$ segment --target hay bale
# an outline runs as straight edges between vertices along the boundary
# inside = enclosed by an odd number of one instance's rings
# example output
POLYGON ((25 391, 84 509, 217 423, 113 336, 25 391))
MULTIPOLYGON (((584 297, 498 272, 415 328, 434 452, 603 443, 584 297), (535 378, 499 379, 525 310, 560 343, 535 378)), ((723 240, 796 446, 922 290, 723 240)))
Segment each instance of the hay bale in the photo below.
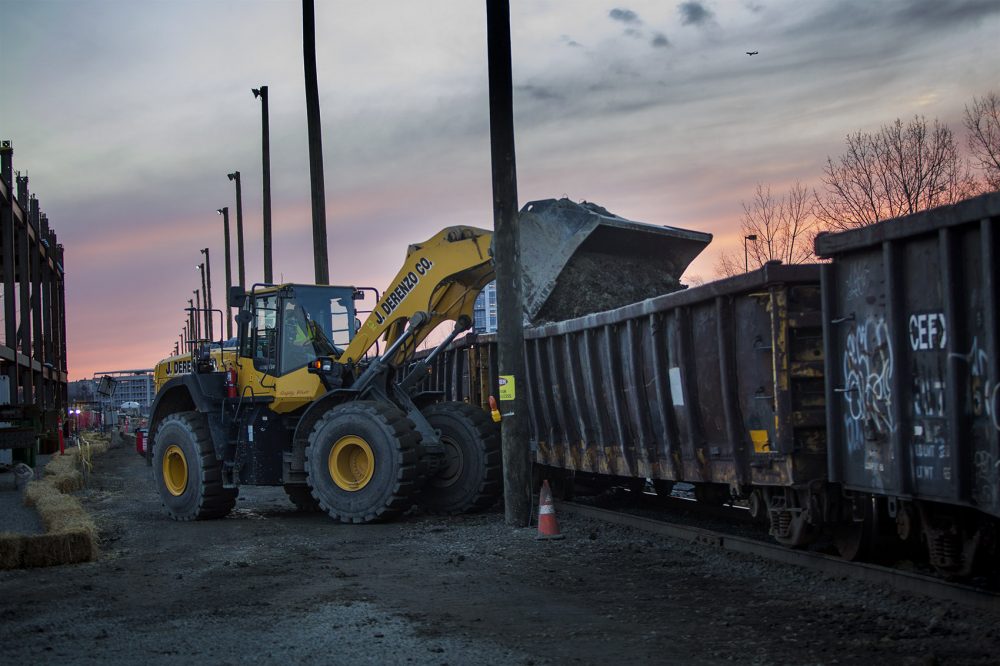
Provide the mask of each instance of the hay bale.
POLYGON ((22 535, 10 533, 0 533, 0 570, 19 568, 21 564, 24 537, 22 535))
POLYGON ((38 567, 89 561, 97 558, 97 527, 78 500, 67 493, 82 489, 94 455, 106 452, 110 445, 110 438, 83 435, 80 445, 66 449, 65 454, 54 456, 45 467, 43 479, 28 482, 24 492, 24 504, 35 508, 46 530, 43 535, 0 534, 0 569, 24 567, 38 567))
POLYGON ((21 559, 21 567, 40 567, 83 562, 97 558, 97 552, 96 541, 91 533, 80 531, 78 532, 65 532, 52 534, 38 535, 25 539, 21 559))

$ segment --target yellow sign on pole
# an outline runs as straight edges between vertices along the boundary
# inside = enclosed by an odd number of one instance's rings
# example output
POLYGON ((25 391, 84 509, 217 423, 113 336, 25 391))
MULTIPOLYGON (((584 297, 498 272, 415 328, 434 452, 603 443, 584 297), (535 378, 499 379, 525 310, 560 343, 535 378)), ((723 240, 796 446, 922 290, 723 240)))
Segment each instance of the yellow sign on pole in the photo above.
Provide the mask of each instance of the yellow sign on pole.
POLYGON ((515 398, 515 379, 513 375, 501 375, 498 380, 499 388, 499 399, 502 401, 513 401, 515 398))

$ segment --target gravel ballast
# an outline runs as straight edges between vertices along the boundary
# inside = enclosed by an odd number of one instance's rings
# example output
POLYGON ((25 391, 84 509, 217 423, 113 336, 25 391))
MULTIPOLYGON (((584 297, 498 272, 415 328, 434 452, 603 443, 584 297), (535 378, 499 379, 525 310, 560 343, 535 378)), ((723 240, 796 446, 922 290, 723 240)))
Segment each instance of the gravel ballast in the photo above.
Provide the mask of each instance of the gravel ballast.
POLYGON ((148 468, 136 453, 120 448, 100 457, 82 501, 100 527, 101 557, 95 562, 44 570, 0 572, 0 636, 10 663, 145 663, 460 664, 624 663, 993 664, 1000 653, 1000 612, 983 612, 674 540, 569 515, 559 515, 564 541, 535 541, 535 530, 507 528, 500 509, 473 516, 439 517, 413 513, 394 523, 354 526, 337 524, 320 514, 297 514, 281 489, 242 488, 236 511, 224 520, 175 523, 161 513, 148 468))

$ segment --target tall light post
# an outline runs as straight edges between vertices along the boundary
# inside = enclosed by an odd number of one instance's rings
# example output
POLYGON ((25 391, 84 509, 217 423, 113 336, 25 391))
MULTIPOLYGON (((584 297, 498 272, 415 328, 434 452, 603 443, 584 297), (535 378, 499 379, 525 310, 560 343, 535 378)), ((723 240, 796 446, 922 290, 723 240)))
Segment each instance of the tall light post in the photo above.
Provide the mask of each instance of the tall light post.
POLYGON ((321 125, 316 62, 314 0, 302 0, 303 24, 303 49, 310 173, 314 262, 315 280, 316 284, 329 284, 329 268, 327 242, 326 218, 321 125))
POLYGON ((264 257, 264 282, 269 284, 273 283, 272 255, 271 216, 270 169, 269 139, 268 86, 252 89, 253 97, 261 99, 262 109, 262 144, 263 182, 262 186, 263 192, 263 235, 264 257))
POLYGON ((205 258, 204 264, 205 268, 206 290, 207 300, 206 309, 206 317, 208 333, 208 338, 214 341, 213 303, 212 294, 211 272, 210 267, 210 249, 207 247, 200 250, 205 258))
POLYGON ((231 288, 231 260, 230 243, 229 222, 228 207, 218 209, 218 213, 223 216, 224 226, 224 248, 225 270, 225 280, 226 290, 224 296, 225 308, 224 308, 226 323, 227 339, 232 338, 232 320, 229 302, 229 295, 231 288))
POLYGON ((194 324, 195 336, 195 340, 197 341, 202 340, 200 310, 201 312, 201 304, 200 291, 196 288, 193 292, 195 299, 194 324))
MULTIPOLYGON (((193 298, 189 299, 188 320, 188 327, 187 342, 193 351, 193 340, 197 337, 196 330, 195 304, 193 298)), ((197 291, 194 291, 195 295, 197 295, 197 291)))
POLYGON ((745 263, 745 272, 749 272, 748 263, 748 241, 756 242, 757 238, 756 234, 751 234, 744 237, 745 263))
POLYGON ((205 338, 211 340, 210 329, 210 318, 208 310, 208 299, 206 281, 205 264, 203 262, 198 265, 201 277, 201 302, 204 307, 201 308, 203 315, 204 323, 202 329, 205 338))
POLYGON ((237 236, 238 272, 239 284, 242 288, 246 289, 243 231, 242 198, 240 171, 235 171, 226 175, 230 181, 235 181, 236 193, 237 236))

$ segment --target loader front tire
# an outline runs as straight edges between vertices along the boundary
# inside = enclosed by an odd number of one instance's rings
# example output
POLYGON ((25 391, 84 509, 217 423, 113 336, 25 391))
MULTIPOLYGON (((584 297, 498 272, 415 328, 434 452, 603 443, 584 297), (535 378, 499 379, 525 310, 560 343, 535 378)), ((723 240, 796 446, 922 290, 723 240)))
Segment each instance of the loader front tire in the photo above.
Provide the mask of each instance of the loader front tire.
POLYGON ((221 466, 217 460, 204 415, 191 411, 171 414, 165 417, 156 430, 154 437, 153 467, 154 477, 164 511, 170 518, 180 521, 220 518, 228 514, 235 504, 239 489, 223 488, 221 466))
POLYGON ((417 454, 420 438, 412 421, 394 405, 373 401, 355 401, 333 407, 315 425, 310 435, 306 455, 307 482, 313 497, 324 511, 334 519, 347 523, 366 523, 394 518, 410 508, 416 488, 417 476, 417 454))
POLYGON ((416 502, 428 513, 454 514, 484 509, 492 505, 500 494, 501 484, 501 449, 497 429, 484 410, 464 402, 441 402, 425 408, 422 413, 432 427, 439 432, 446 459, 444 467, 428 480, 421 490, 416 502))

